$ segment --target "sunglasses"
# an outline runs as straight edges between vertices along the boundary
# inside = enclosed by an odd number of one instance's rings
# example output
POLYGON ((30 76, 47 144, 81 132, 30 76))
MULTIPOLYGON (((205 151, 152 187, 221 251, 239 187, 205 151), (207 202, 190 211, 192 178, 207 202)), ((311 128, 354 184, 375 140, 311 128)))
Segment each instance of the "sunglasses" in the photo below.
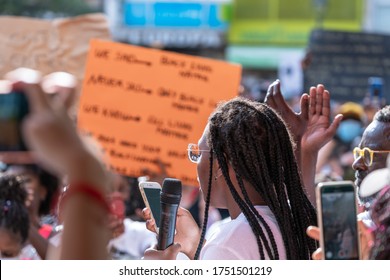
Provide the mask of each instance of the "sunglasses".
POLYGON ((390 151, 378 151, 372 150, 366 147, 362 149, 358 148, 360 147, 355 147, 353 150, 354 159, 356 160, 360 158, 359 157, 363 159, 364 164, 368 167, 372 165, 373 161, 374 154, 377 153, 390 153, 390 151))

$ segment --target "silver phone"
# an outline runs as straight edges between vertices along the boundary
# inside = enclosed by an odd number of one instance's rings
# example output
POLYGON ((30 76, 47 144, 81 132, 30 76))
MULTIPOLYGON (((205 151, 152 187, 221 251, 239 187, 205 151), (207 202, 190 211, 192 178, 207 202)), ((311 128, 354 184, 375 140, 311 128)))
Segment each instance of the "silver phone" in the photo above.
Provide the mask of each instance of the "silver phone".
POLYGON ((158 233, 160 221, 160 215, 161 211, 160 204, 160 199, 161 187, 159 183, 155 182, 151 182, 145 181, 147 182, 140 182, 139 184, 139 188, 144 201, 145 205, 150 209, 152 218, 155 220, 155 229, 157 233, 158 233))

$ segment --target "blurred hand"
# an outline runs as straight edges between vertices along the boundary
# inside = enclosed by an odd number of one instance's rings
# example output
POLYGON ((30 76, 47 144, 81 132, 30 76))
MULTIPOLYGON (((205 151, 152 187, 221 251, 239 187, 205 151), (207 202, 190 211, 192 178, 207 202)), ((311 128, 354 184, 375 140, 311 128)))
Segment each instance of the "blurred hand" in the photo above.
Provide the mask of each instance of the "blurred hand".
POLYGON ((7 78, 11 83, 14 90, 21 91, 25 93, 29 102, 30 110, 29 115, 25 118, 22 129, 23 135, 26 143, 35 154, 40 164, 44 168, 56 174, 63 175, 67 174, 72 181, 82 181, 90 183, 96 186, 100 186, 105 185, 107 179, 102 166, 86 149, 77 133, 76 129, 67 114, 66 108, 58 103, 54 106, 42 89, 40 84, 41 74, 33 69, 20 68, 7 74, 7 78))
MULTIPOLYGON (((370 252, 373 240, 373 237, 371 232, 366 226, 363 222, 362 220, 358 220, 359 241, 360 243, 360 258, 364 260, 370 259, 369 258, 370 252)), ((306 232, 309 237, 317 241, 321 240, 320 239, 320 230, 318 227, 314 226, 309 226, 306 232)), ((318 248, 312 255, 313 260, 319 260, 323 259, 323 253, 322 248, 318 248)))
POLYGON ((265 99, 265 103, 278 112, 278 113, 287 125, 295 141, 299 142, 305 132, 309 118, 308 112, 309 108, 309 97, 307 94, 303 94, 300 100, 301 112, 299 113, 294 112, 290 106, 286 102, 281 92, 280 85, 280 81, 276 80, 269 86, 267 94, 265 99))
POLYGON ((342 119, 342 115, 338 114, 331 123, 330 119, 331 115, 330 104, 330 96, 329 92, 325 89, 323 85, 320 84, 316 87, 311 87, 310 92, 309 121, 307 125, 307 128, 302 138, 302 150, 306 152, 310 151, 317 152, 328 142, 333 138, 342 119))
MULTIPOLYGON (((193 259, 199 242, 201 233, 199 228, 189 211, 179 206, 177 215, 176 226, 176 233, 174 239, 175 242, 181 244, 181 251, 187 255, 191 259, 193 259)), ((155 221, 151 217, 149 208, 144 208, 143 213, 147 228, 149 230, 156 233, 155 228, 155 221)))
POLYGON ((181 250, 181 248, 180 244, 176 243, 174 243, 166 249, 161 251, 157 250, 153 248, 149 249, 146 250, 144 256, 143 260, 176 260, 176 258, 178 254, 181 250))
MULTIPOLYGON (((317 241, 321 240, 320 239, 320 231, 318 227, 314 226, 309 226, 306 232, 309 237, 317 241)), ((318 248, 312 255, 312 259, 315 260, 321 260, 323 256, 322 248, 318 248)))
POLYGON ((53 73, 46 75, 42 80, 41 84, 44 91, 51 96, 53 107, 63 107, 67 110, 70 109, 74 102, 76 94, 76 90, 77 82, 76 78, 72 75, 68 73, 64 72, 53 72, 53 73))

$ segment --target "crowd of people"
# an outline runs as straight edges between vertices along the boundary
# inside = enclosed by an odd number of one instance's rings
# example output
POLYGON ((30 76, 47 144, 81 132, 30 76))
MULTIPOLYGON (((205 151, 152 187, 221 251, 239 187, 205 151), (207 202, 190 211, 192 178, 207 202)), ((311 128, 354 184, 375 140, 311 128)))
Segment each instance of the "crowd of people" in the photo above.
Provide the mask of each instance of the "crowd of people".
MULTIPOLYGON (((238 97, 222 102, 211 114, 200 138, 188 151, 190 160, 196 164, 199 187, 184 186, 182 204, 178 211, 174 244, 164 250, 156 250, 157 237, 153 220, 139 193, 137 178, 129 178, 108 169, 103 156, 90 147, 90 141, 79 134, 69 113, 70 102, 74 101, 74 81, 64 74, 42 78, 38 72, 30 69, 19 69, 9 73, 2 83, 12 90, 25 92, 31 110, 24 120, 22 129, 24 140, 32 153, 27 160, 16 153, 1 154, 2 168, 0 178, 0 258, 5 259, 173 259, 181 258, 209 260, 228 259, 294 259, 306 260, 323 258, 323 251, 319 246, 320 230, 317 226, 317 208, 315 190, 318 182, 333 180, 351 179, 350 167, 355 171, 355 183, 358 189, 360 246, 362 259, 390 259, 390 210, 389 168, 386 161, 390 148, 390 106, 379 107, 373 117, 357 104, 348 103, 331 109, 331 96, 323 84, 315 86, 300 97, 298 113, 283 97, 279 79, 270 85, 264 101, 238 97), (370 179, 370 172, 383 171, 380 182, 370 179), (54 97, 48 91, 57 93, 54 97)), ((160 182, 168 175, 163 167, 160 174, 147 174, 150 180, 160 182)))

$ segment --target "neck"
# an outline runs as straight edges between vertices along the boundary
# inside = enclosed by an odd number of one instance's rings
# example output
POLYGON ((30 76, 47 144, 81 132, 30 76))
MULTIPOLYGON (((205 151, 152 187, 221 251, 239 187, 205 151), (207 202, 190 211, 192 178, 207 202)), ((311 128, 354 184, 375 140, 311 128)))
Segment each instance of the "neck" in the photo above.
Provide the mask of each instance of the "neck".
MULTIPOLYGON (((261 205, 267 205, 260 195, 256 192, 252 186, 245 182, 244 181, 244 185, 248 195, 250 201, 252 205, 256 206, 261 205)), ((228 197, 227 204, 227 208, 232 219, 233 219, 237 218, 240 213, 242 212, 237 203, 230 192, 230 191, 227 187, 227 191, 230 193, 226 196, 228 197)), ((238 184, 235 184, 237 192, 238 192, 241 198, 241 199, 245 200, 241 191, 238 186, 238 184)))

